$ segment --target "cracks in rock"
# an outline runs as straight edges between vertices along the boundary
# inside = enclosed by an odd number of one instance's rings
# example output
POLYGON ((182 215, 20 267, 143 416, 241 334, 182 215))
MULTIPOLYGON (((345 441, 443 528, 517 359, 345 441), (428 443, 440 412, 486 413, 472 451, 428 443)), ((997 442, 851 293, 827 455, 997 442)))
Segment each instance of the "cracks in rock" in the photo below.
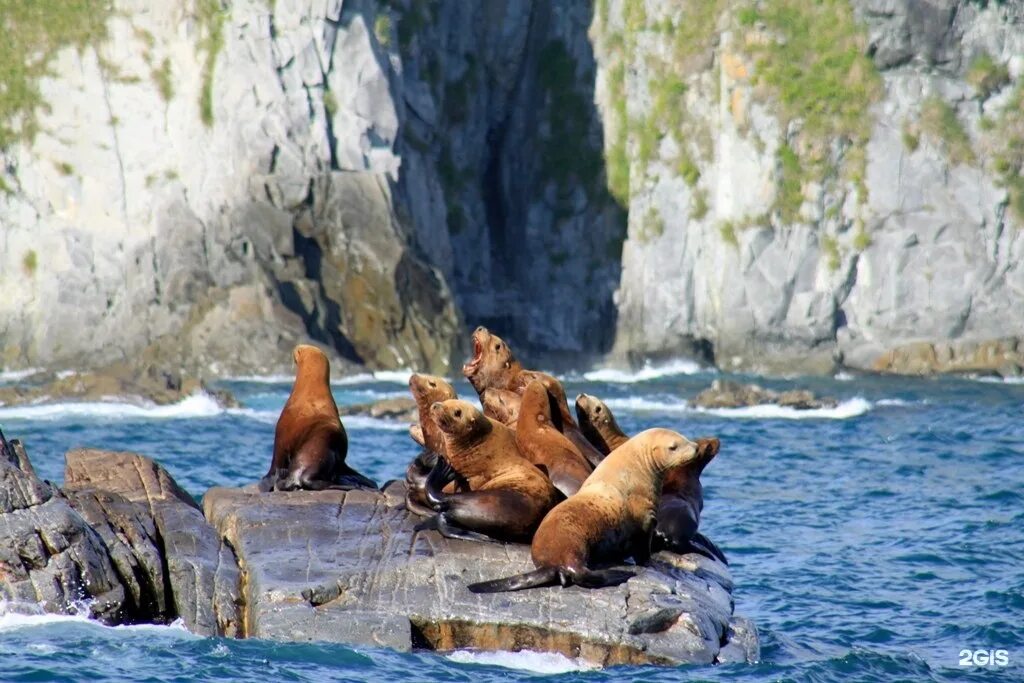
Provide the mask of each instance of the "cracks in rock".
POLYGON ((127 209, 127 195, 126 180, 123 159, 121 154, 116 122, 117 120, 111 104, 108 85, 107 76, 103 67, 101 55, 96 51, 96 56, 99 62, 100 82, 102 87, 104 100, 107 109, 108 119, 112 134, 114 151, 118 166, 121 191, 121 209, 123 224, 128 226, 127 209))

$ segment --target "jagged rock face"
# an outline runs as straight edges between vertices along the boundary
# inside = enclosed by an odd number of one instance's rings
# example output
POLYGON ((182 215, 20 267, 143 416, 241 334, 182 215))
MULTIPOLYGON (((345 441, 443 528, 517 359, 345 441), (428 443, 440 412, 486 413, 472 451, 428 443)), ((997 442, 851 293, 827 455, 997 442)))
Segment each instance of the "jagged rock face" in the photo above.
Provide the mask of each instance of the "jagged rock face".
POLYGON ((600 664, 664 664, 758 661, 759 645, 755 626, 733 612, 732 579, 725 565, 697 555, 656 554, 651 565, 621 587, 597 589, 551 587, 504 594, 474 595, 465 584, 532 569, 528 545, 450 541, 433 531, 415 532, 418 519, 404 508, 404 484, 397 483, 381 493, 365 491, 283 492, 263 494, 247 489, 213 488, 204 495, 204 511, 224 540, 236 550, 243 573, 246 637, 300 641, 327 641, 408 651, 414 648, 552 651, 600 664))
MULTIPOLYGON (((624 247, 616 348, 620 353, 667 354, 690 351, 707 339, 720 366, 774 372, 829 371, 838 363, 871 369, 886 350, 919 341, 967 344, 1020 337, 1024 271, 1024 203, 1020 202, 1019 160, 1003 166, 993 162, 1002 156, 1020 160, 1002 123, 1018 103, 1024 52, 1024 12, 1019 3, 898 0, 810 3, 775 0, 756 4, 611 0, 593 28, 599 63, 599 98, 607 126, 623 126, 614 104, 624 92, 629 121, 624 143, 629 153, 629 236, 624 247), (789 88, 799 69, 784 70, 787 60, 810 64, 831 50, 852 67, 837 76, 814 64, 814 76, 789 88), (783 4, 811 20, 810 38, 771 16, 783 4), (708 39, 677 40, 688 25, 701 25, 708 39), (682 107, 681 122, 656 113, 667 102, 682 107), (797 51, 817 34, 828 36, 804 56, 797 51), (871 59, 847 61, 846 49, 871 59), (678 91, 661 85, 676 80, 678 91)), ((956 370, 940 362, 931 371, 956 370)), ((1001 371, 998 363, 977 370, 1001 371)))
POLYGON ((621 358, 700 354, 726 368, 826 372, 841 364, 871 369, 888 350, 920 342, 959 345, 1020 338, 1019 300, 1024 293, 1024 156, 1021 73, 1024 68, 1024 10, 1019 4, 965 0, 829 0, 822 3, 635 0, 536 2, 238 0, 219 13, 211 0, 152 3, 119 0, 103 23, 107 35, 48 54, 49 76, 39 79, 38 133, 6 145, 0 177, 0 365, 100 365, 142 357, 160 365, 223 374, 289 370, 289 347, 309 338, 333 349, 333 361, 444 372, 460 354, 465 325, 486 324, 526 351, 613 353, 621 358), (808 20, 803 23, 777 21, 780 7, 808 20), (808 78, 791 64, 814 64, 808 78))
POLYGON ((487 322, 534 346, 576 350, 610 343, 609 308, 619 264, 607 256, 621 240, 621 221, 600 179, 600 123, 585 84, 593 82, 594 63, 586 36, 589 4, 579 1, 552 8, 543 3, 238 1, 219 14, 204 0, 160 4, 120 0, 105 21, 107 35, 82 49, 61 49, 51 58, 52 76, 40 79, 39 133, 4 150, 0 264, 0 365, 98 365, 139 355, 217 373, 285 370, 293 343, 310 337, 333 348, 338 358, 378 367, 408 366, 442 373, 460 352, 462 318, 487 322), (551 316, 551 301, 569 302, 563 315, 551 316), (546 73, 548 54, 557 56, 557 74, 546 73), (212 35, 219 30, 223 47, 211 50, 212 35))

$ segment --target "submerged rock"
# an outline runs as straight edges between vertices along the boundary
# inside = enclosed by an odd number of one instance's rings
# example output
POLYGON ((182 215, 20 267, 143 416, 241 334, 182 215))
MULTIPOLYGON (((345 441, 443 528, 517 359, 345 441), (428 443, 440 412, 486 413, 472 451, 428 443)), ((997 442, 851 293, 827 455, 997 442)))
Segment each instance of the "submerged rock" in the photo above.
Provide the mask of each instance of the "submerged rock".
POLYGON ((307 641, 321 640, 409 651, 414 648, 552 651, 606 665, 712 663, 734 639, 738 645, 724 651, 733 662, 740 651, 757 660, 757 630, 733 614, 732 581, 726 566, 700 556, 660 553, 627 584, 598 590, 553 587, 506 594, 474 595, 465 588, 470 583, 532 569, 528 545, 477 543, 445 539, 433 531, 415 532, 416 518, 404 509, 404 484, 397 483, 380 493, 366 491, 284 492, 264 494, 248 489, 213 488, 203 498, 207 517, 237 554, 243 575, 246 636, 278 640, 307 641))
POLYGON ((362 415, 380 419, 388 419, 403 422, 418 422, 418 411, 416 403, 413 399, 404 397, 388 398, 370 403, 347 405, 339 406, 339 413, 342 417, 353 415, 362 415))
POLYGON ((223 407, 238 407, 238 402, 229 391, 209 388, 201 379, 183 376, 180 372, 167 370, 148 364, 140 366, 117 364, 99 370, 68 374, 40 373, 17 385, 0 387, 0 405, 18 405, 35 403, 45 399, 57 401, 100 401, 116 399, 152 403, 160 405, 176 403, 198 392, 209 394, 223 407))
POLYGON ((711 386, 692 399, 691 404, 697 407, 713 409, 720 408, 733 408, 772 404, 799 410, 834 408, 839 402, 834 398, 820 398, 808 390, 793 390, 777 392, 752 384, 744 384, 730 380, 714 380, 711 386))

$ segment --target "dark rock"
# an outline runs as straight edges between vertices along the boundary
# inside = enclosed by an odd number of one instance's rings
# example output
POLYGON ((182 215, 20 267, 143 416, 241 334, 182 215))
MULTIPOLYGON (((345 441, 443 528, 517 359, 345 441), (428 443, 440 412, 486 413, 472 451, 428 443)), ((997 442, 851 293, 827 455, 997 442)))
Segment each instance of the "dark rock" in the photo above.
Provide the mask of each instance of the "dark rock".
POLYGON ((339 413, 342 417, 352 415, 363 415, 375 418, 396 420, 402 422, 418 422, 418 410, 415 401, 410 398, 400 397, 398 398, 389 398, 370 403, 339 406, 339 413))
POLYGON ((113 397, 129 401, 148 402, 164 405, 178 402, 197 392, 204 392, 213 396, 222 407, 238 407, 238 403, 231 393, 225 390, 213 389, 197 378, 182 376, 179 372, 164 370, 152 364, 135 365, 115 364, 100 370, 78 373, 62 376, 52 373, 37 374, 16 385, 0 387, 0 405, 19 405, 45 400, 98 401, 109 400, 113 397))
POLYGON ((793 390, 782 392, 775 392, 753 384, 744 384, 730 380, 715 380, 710 387, 698 394, 690 403, 695 406, 708 409, 745 407, 769 404, 775 404, 800 410, 832 408, 839 403, 831 398, 818 398, 812 392, 805 390, 793 390))
POLYGON ((64 613, 77 612, 85 600, 92 616, 108 623, 119 623, 128 599, 101 537, 54 487, 38 479, 29 466, 24 450, 17 441, 11 443, 15 458, 7 451, 0 459, 0 599, 35 608, 40 604, 48 612, 64 613))
POLYGON ((68 451, 66 458, 65 487, 69 492, 96 491, 114 494, 141 507, 153 519, 162 556, 173 614, 181 617, 189 630, 202 635, 237 635, 240 629, 238 601, 238 569, 232 550, 223 546, 215 531, 207 523, 195 502, 160 465, 145 457, 134 453, 119 453, 88 449, 68 451))
POLYGON ((285 492, 259 494, 249 490, 213 488, 204 497, 205 514, 227 543, 236 550, 243 574, 246 637, 301 641, 321 640, 407 651, 419 646, 442 651, 458 648, 553 651, 601 664, 668 664, 716 661, 735 621, 730 593, 733 584, 726 566, 700 556, 659 553, 652 564, 622 586, 607 589, 545 588, 513 593, 474 596, 465 587, 470 583, 532 569, 528 546, 448 541, 434 532, 414 532, 417 519, 403 508, 400 483, 394 483, 383 493, 365 491, 285 492))

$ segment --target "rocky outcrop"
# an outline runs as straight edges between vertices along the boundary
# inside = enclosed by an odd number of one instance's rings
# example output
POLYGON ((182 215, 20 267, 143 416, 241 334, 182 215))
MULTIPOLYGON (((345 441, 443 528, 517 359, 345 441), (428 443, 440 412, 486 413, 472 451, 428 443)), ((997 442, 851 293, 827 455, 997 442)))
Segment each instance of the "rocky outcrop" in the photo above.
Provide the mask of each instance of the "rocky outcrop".
POLYGON ((1019 377, 1024 374, 1024 339, 1011 338, 986 342, 940 343, 920 342, 899 347, 888 352, 876 359, 873 370, 889 373, 926 375, 944 373, 995 375, 1006 377, 1019 377))
MULTIPOLYGON (((1024 183, 1021 173, 1020 95, 1024 90, 1024 10, 1020 4, 953 0, 836 0, 814 3, 780 0, 752 3, 609 1, 592 26, 599 63, 598 96, 605 122, 609 179, 619 178, 618 196, 629 205, 629 235, 624 247, 616 348, 619 355, 667 355, 709 352, 721 368, 776 372, 829 372, 838 366, 899 371, 900 363, 883 360, 890 349, 918 342, 937 345, 994 344, 1021 333, 1024 287, 1024 183)), ((911 371, 944 367, 925 363, 911 371)))
POLYGON ((93 615, 110 623, 166 622, 181 618, 188 629, 199 634, 295 641, 324 641, 400 650, 431 649, 531 650, 558 652, 602 665, 754 662, 760 658, 756 626, 734 613, 733 580, 725 564, 694 554, 659 553, 623 586, 598 590, 553 587, 510 594, 474 595, 465 588, 470 582, 530 569, 529 546, 449 541, 433 531, 415 532, 418 518, 406 511, 404 483, 394 483, 383 491, 259 492, 252 486, 241 489, 212 488, 203 498, 205 516, 163 468, 142 455, 80 449, 67 453, 64 491, 36 478, 18 442, 0 454, 0 595, 9 606, 66 613, 86 604, 93 615))
POLYGON ((108 623, 166 623, 180 618, 189 630, 202 635, 238 635, 241 630, 239 611, 239 570, 231 548, 222 543, 195 503, 157 463, 137 454, 75 449, 67 454, 64 490, 37 479, 20 444, 14 442, 14 454, 0 458, 0 594, 0 598, 59 613, 77 611, 84 605, 92 615, 108 623))
POLYGON ((367 491, 258 493, 247 489, 211 489, 203 498, 206 516, 238 554, 243 576, 246 636, 278 640, 322 640, 408 651, 414 648, 553 651, 601 664, 664 664, 758 660, 757 631, 750 622, 733 614, 732 581, 726 566, 697 555, 657 554, 651 566, 620 587, 597 590, 552 587, 508 594, 474 595, 465 588, 467 583, 532 569, 528 546, 446 540, 433 531, 414 532, 418 518, 404 510, 404 484, 397 483, 381 494, 367 491), (291 522, 303 519, 300 529, 291 522))
POLYGON ((808 390, 792 390, 777 392, 767 389, 755 384, 745 384, 730 380, 715 380, 710 387, 700 392, 690 403, 696 407, 710 409, 747 407, 771 404, 801 410, 833 408, 838 405, 838 400, 831 398, 820 398, 808 390))
POLYGON ((963 0, 773 0, 751 4, 711 0, 532 1, 186 0, 159 4, 121 0, 79 19, 50 20, 55 7, 10 20, 35 23, 17 35, 48 37, 39 45, 18 45, 38 68, 6 70, 25 94, 0 122, 0 290, 0 366, 93 367, 140 358, 198 376, 288 371, 290 347, 308 338, 332 349, 334 366, 406 367, 444 373, 459 354, 465 323, 488 325, 534 356, 570 357, 577 366, 610 349, 617 363, 688 354, 726 368, 791 373, 875 368, 893 350, 915 344, 993 344, 1020 335, 1024 274, 1023 11, 1020 4, 963 0))
POLYGON ((200 392, 213 397, 222 407, 238 407, 238 403, 229 391, 222 389, 214 389, 201 380, 193 377, 183 376, 180 372, 163 370, 151 365, 115 364, 99 370, 67 373, 42 372, 31 376, 16 384, 0 387, 0 404, 5 406, 38 403, 42 401, 88 401, 125 400, 164 405, 178 402, 192 395, 200 392))
POLYGON ((398 397, 379 400, 371 403, 354 404, 339 406, 339 413, 342 417, 350 415, 362 415, 375 418, 393 420, 401 422, 418 422, 418 410, 416 402, 411 398, 398 397))

